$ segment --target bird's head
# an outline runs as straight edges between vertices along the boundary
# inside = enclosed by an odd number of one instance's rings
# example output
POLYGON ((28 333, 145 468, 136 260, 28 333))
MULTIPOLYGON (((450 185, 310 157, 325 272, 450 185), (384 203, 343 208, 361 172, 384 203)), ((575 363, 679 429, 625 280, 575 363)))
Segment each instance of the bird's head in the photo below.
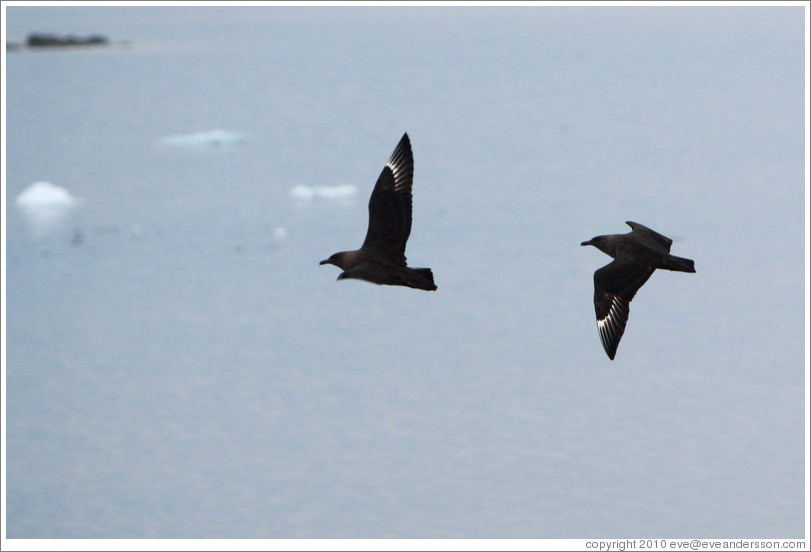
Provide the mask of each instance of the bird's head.
POLYGON ((597 247, 598 247, 597 243, 598 243, 601 237, 602 236, 598 236, 596 237, 595 237, 590 240, 581 242, 580 246, 586 246, 591 245, 597 247))
POLYGON ((346 258, 346 252, 340 252, 332 255, 327 259, 320 261, 319 265, 331 264, 345 270, 346 258))
POLYGON ((333 254, 327 259, 319 261, 319 265, 323 265, 330 264, 337 266, 341 266, 338 263, 337 254, 333 254))
POLYGON ((614 242, 610 240, 610 236, 596 236, 590 240, 581 242, 581 246, 585 246, 590 245, 595 247, 601 251, 609 255, 614 256, 616 246, 614 242))

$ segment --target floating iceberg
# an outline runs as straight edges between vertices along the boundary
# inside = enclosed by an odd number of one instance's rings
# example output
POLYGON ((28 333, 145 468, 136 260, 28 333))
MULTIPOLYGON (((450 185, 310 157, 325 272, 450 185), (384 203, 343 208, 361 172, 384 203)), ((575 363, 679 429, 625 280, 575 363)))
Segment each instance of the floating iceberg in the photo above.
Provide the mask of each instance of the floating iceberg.
POLYGON ((232 131, 218 130, 209 131, 189 134, 181 134, 164 137, 161 142, 166 146, 177 147, 222 147, 238 145, 245 142, 245 135, 232 131))
POLYGON ((289 193, 295 199, 312 201, 313 200, 330 200, 347 199, 353 197, 357 192, 357 188, 353 185, 323 186, 311 186, 298 185, 291 189, 289 193))
POLYGON ((21 212, 32 225, 35 233, 38 237, 44 236, 54 230, 65 217, 69 211, 78 205, 79 201, 75 198, 65 189, 48 182, 40 181, 30 185, 17 196, 16 203, 21 212))
POLYGON ((39 181, 30 185, 17 196, 16 202, 19 207, 25 210, 64 209, 69 209, 77 205, 77 200, 65 189, 45 181, 39 181))

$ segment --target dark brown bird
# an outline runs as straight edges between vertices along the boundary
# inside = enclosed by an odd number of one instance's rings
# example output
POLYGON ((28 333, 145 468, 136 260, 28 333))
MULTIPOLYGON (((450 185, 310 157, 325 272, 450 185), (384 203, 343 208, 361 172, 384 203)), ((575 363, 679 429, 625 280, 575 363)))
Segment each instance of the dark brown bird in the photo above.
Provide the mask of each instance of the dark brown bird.
POLYGON ((653 273, 657 269, 695 273, 693 260, 670 255, 672 240, 638 223, 626 221, 633 231, 626 234, 596 236, 588 241, 582 242, 581 246, 592 245, 616 260, 594 272, 594 301, 599 335, 604 348, 610 359, 614 359, 620 340, 624 332, 629 314, 629 304, 637 292, 653 273))
POLYGON ((409 138, 406 132, 401 139, 382 171, 372 192, 369 202, 369 222, 366 237, 360 249, 335 253, 319 264, 332 264, 343 269, 337 280, 349 278, 359 279, 382 285, 397 285, 430 291, 437 290, 431 268, 413 268, 406 266, 405 247, 410 234, 412 219, 412 201, 413 157, 409 138))

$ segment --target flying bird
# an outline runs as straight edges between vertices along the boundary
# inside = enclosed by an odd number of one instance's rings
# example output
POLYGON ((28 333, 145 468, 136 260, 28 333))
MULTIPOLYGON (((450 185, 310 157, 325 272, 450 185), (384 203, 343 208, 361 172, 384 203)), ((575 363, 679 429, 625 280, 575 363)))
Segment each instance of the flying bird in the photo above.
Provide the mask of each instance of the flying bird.
POLYGON ((405 249, 410 233, 412 221, 412 201, 413 157, 409 138, 406 132, 398 144, 379 176, 369 200, 369 221, 366 237, 360 249, 335 253, 318 264, 332 264, 344 271, 338 276, 338 280, 350 278, 365 280, 376 284, 404 286, 429 291, 437 290, 431 268, 411 268, 406 265, 405 249))
POLYGON ((615 259, 614 261, 594 272, 594 302, 599 335, 603 346, 610 359, 614 359, 621 338, 625 329, 629 314, 629 304, 637 292, 653 273, 657 269, 695 273, 694 261, 669 254, 672 240, 636 222, 626 221, 633 230, 626 234, 596 236, 588 241, 582 242, 581 246, 592 245, 615 259))

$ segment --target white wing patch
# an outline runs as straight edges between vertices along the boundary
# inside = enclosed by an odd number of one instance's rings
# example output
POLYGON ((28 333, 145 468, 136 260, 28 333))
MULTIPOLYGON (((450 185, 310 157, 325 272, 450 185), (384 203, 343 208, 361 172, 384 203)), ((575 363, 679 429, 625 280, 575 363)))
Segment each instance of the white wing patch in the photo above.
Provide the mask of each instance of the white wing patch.
POLYGON ((603 344, 609 349, 616 345, 624 332, 624 324, 627 314, 627 303, 617 296, 612 296, 609 311, 605 318, 597 321, 598 329, 603 344))
POLYGON ((391 170, 393 174, 395 182, 394 190, 398 191, 402 189, 405 183, 403 176, 403 169, 401 165, 395 160, 391 160, 386 164, 391 170))
POLYGON ((386 166, 392 171, 394 179, 394 190, 398 192, 406 190, 410 187, 413 170, 411 159, 410 147, 410 143, 405 135, 388 160, 386 166))
POLYGON ((604 327, 608 326, 609 329, 616 328, 617 323, 616 319, 620 309, 622 308, 622 303, 618 296, 612 296, 611 301, 611 306, 609 307, 609 311, 605 318, 597 321, 599 327, 601 331, 604 327))

